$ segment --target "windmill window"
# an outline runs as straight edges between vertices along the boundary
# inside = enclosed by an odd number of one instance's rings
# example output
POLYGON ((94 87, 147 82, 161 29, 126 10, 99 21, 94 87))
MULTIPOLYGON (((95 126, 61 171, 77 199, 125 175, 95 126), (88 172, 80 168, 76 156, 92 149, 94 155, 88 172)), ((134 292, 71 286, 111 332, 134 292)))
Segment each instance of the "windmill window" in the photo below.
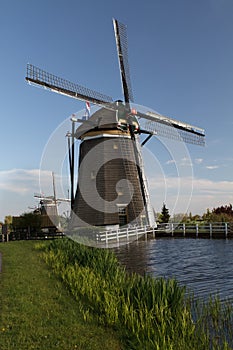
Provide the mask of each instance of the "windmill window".
POLYGON ((117 192, 118 196, 122 196, 123 194, 123 187, 118 187, 117 192))
POLYGON ((119 207, 118 209, 118 213, 121 215, 126 215, 126 207, 119 207))
POLYGON ((118 144, 114 143, 113 145, 113 149, 118 149, 118 144))
POLYGON ((125 205, 118 205, 118 212, 119 222, 120 226, 123 226, 127 224, 128 223, 127 206, 125 205))
POLYGON ((97 172, 93 171, 91 173, 91 178, 92 180, 96 178, 96 173, 97 172))

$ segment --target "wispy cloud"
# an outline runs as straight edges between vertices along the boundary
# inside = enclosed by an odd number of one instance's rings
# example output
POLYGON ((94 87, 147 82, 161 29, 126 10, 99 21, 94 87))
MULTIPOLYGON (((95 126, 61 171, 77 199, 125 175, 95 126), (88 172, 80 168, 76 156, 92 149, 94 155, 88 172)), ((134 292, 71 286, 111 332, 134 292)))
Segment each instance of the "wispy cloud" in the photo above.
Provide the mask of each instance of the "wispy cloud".
POLYGON ((198 194, 210 193, 213 194, 227 194, 231 195, 233 201, 233 181, 215 181, 203 178, 181 177, 183 178, 175 177, 169 177, 165 178, 162 177, 158 178, 149 178, 149 183, 152 190, 165 187, 166 186, 168 190, 169 188, 174 189, 179 185, 185 189, 189 189, 193 187, 193 191, 198 194))
POLYGON ((233 203, 233 181, 216 181, 203 178, 194 178, 190 176, 185 177, 159 177, 149 178, 149 186, 152 199, 152 203, 158 212, 160 210, 163 202, 167 204, 172 213, 185 212, 191 211, 195 213, 201 214, 205 212, 207 208, 212 208, 224 204, 233 203))
POLYGON ((197 158, 193 161, 197 164, 199 164, 203 163, 203 158, 197 158))
POLYGON ((212 170, 217 169, 220 167, 217 165, 208 165, 207 164, 206 169, 212 170))
POLYGON ((172 159, 173 160, 168 160, 166 163, 166 165, 168 165, 176 163, 176 161, 172 159))
POLYGON ((186 157, 184 157, 178 160, 176 159, 172 159, 165 162, 167 163, 164 164, 168 165, 175 164, 177 167, 182 166, 192 166, 192 162, 190 158, 186 157))
POLYGON ((183 157, 181 160, 180 165, 183 166, 192 166, 192 162, 190 158, 186 157, 183 157))
POLYGON ((39 191, 39 183, 42 182, 43 184, 48 181, 49 176, 51 180, 51 172, 47 171, 41 171, 38 169, 9 169, 11 170, 0 171, 0 190, 7 191, 14 193, 18 195, 24 195, 30 193, 34 191, 39 191))

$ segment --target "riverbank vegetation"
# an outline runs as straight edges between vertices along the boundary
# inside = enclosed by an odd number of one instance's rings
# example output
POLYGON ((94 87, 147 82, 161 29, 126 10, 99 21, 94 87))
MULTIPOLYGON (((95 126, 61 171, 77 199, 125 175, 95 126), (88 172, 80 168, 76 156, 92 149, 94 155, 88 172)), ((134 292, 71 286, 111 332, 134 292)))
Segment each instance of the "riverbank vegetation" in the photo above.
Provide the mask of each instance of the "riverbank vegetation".
POLYGON ((41 243, 42 255, 46 262, 74 297, 85 320, 89 321, 96 317, 101 325, 115 329, 120 335, 126 349, 190 350, 204 350, 208 349, 217 350, 223 349, 228 350, 233 348, 233 324, 232 305, 226 302, 222 304, 216 297, 205 303, 194 300, 185 294, 185 287, 180 287, 175 280, 155 279, 149 276, 140 276, 136 274, 127 274, 123 267, 119 265, 115 256, 111 251, 92 248, 78 244, 68 239, 54 241, 49 245, 44 247, 41 243))
POLYGON ((232 304, 221 302, 215 297, 205 304, 186 295, 184 287, 179 286, 175 280, 155 279, 149 276, 142 276, 135 274, 128 274, 118 261, 116 257, 110 250, 91 248, 74 242, 67 238, 47 242, 43 241, 37 243, 28 241, 12 242, 0 245, 0 250, 3 255, 3 270, 1 274, 1 299, 2 305, 0 327, 0 350, 16 349, 25 350, 37 349, 44 350, 98 349, 118 350, 123 349, 156 350, 228 350, 233 349, 233 325, 232 304))

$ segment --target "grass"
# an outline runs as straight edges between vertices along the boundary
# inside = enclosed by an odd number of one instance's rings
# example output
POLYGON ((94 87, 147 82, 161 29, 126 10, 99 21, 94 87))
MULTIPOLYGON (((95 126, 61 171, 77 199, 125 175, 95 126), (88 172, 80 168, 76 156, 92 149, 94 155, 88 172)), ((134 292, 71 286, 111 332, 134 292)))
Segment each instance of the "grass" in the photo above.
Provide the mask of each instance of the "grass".
POLYGON ((159 350, 233 350, 233 320, 232 305, 228 303, 222 303, 216 298, 211 298, 209 302, 205 303, 187 298, 184 287, 180 287, 175 280, 155 279, 149 276, 129 275, 119 264, 115 255, 109 250, 92 248, 76 243, 69 239, 62 239, 49 242, 41 242, 36 244, 38 250, 34 250, 35 242, 12 242, 0 245, 0 249, 3 253, 3 270, 1 277, 2 320, 0 324, 0 350, 60 349, 64 350, 75 349, 98 349, 159 350), (43 258, 49 268, 46 268, 45 264, 39 256, 43 258))
POLYGON ((74 299, 63 284, 46 265, 44 261, 39 257, 40 252, 34 249, 35 243, 30 241, 20 241, 5 243, 0 245, 0 251, 2 254, 2 271, 0 275, 0 298, 1 302, 0 335, 0 350, 29 350, 33 349, 44 350, 51 350, 55 349, 66 350, 76 349, 81 350, 97 350, 105 348, 109 350, 120 350, 122 347, 116 332, 107 327, 98 325, 94 317, 88 320, 84 320, 83 315, 80 311, 80 306, 74 299))
POLYGON ((85 320, 91 320, 94 314, 100 323, 118 330, 122 335, 126 349, 167 350, 231 350, 233 343, 233 325, 232 308, 230 304, 223 304, 216 298, 205 304, 188 299, 185 295, 185 288, 179 286, 175 280, 155 279, 149 276, 140 276, 136 274, 128 275, 118 262, 115 256, 109 251, 87 247, 76 243, 68 239, 53 241, 50 246, 42 248, 45 261, 68 288, 76 300, 85 320))

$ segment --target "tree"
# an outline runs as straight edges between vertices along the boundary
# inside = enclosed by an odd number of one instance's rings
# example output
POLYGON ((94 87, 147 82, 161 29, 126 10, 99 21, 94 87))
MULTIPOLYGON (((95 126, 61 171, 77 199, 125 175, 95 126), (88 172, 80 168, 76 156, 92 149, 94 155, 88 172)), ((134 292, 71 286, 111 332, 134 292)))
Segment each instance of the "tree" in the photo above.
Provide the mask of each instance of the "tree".
POLYGON ((159 217, 159 222, 162 223, 168 223, 170 218, 169 210, 170 209, 166 208, 166 206, 164 202, 163 205, 161 213, 159 217))
POLYGON ((233 209, 231 204, 227 205, 214 208, 211 212, 208 208, 207 211, 202 217, 204 221, 209 222, 233 222, 233 209))
POLYGON ((30 228, 30 231, 33 232, 37 232, 41 230, 41 215, 33 213, 29 212, 31 213, 25 213, 21 215, 18 217, 14 217, 13 220, 13 226, 18 229, 26 229, 30 228))
POLYGON ((10 225, 11 223, 12 225, 12 216, 10 215, 6 215, 8 216, 5 216, 4 220, 4 224, 10 225))
POLYGON ((233 212, 232 205, 230 204, 228 205, 227 205, 216 208, 213 209, 212 213, 217 214, 225 214, 233 217, 233 212))

